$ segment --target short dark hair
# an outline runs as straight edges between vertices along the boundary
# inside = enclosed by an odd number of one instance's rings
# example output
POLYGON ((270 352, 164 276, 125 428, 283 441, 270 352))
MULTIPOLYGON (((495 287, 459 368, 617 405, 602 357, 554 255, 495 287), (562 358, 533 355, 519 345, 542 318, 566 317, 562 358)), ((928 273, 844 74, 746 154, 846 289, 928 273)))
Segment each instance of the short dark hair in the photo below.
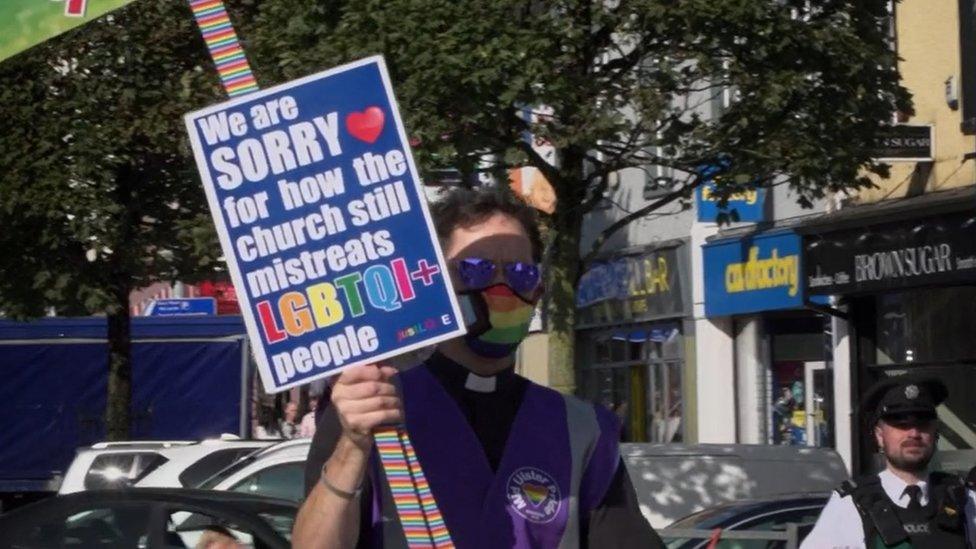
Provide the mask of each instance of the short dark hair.
POLYGON ((535 209, 518 200, 505 188, 484 186, 471 189, 459 187, 452 189, 431 205, 431 212, 438 237, 445 243, 456 228, 468 227, 483 221, 496 213, 501 213, 516 219, 523 227, 531 243, 533 260, 537 262, 541 261, 543 248, 535 209))

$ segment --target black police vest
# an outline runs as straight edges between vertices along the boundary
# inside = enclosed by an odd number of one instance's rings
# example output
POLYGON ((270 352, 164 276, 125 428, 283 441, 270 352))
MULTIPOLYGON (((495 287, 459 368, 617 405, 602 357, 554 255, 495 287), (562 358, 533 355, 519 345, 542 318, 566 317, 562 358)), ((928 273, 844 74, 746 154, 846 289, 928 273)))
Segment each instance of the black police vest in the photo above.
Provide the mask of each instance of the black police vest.
POLYGON ((855 482, 845 482, 837 492, 842 496, 850 495, 861 517, 865 535, 866 548, 890 548, 941 549, 966 548, 966 536, 964 518, 966 499, 965 488, 961 479, 954 475, 942 473, 931 473, 929 480, 929 503, 916 511, 910 511, 894 504, 884 491, 877 474, 864 477, 855 482))

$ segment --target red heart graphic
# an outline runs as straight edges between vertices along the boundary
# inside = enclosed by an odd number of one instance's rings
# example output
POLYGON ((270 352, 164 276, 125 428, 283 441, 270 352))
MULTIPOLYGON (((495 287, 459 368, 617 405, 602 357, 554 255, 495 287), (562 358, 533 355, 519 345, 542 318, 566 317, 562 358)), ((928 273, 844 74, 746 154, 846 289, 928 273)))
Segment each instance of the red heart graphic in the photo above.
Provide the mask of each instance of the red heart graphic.
POLYGON ((383 129, 385 116, 383 110, 376 106, 367 107, 363 112, 353 112, 348 114, 345 121, 348 133, 360 140, 369 143, 373 143, 377 140, 383 129))

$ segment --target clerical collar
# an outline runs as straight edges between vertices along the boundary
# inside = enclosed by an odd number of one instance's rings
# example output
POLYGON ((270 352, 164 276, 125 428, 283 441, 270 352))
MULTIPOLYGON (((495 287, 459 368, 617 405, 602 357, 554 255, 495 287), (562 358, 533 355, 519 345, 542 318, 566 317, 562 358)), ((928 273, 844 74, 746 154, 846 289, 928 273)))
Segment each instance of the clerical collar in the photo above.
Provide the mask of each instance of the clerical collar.
POLYGON ((483 377, 472 372, 468 372, 464 387, 469 390, 481 393, 493 393, 496 389, 497 383, 496 376, 483 377))
POLYGON ((493 393, 503 389, 510 384, 514 375, 514 367, 508 368, 492 376, 481 376, 470 371, 466 368, 440 353, 435 353, 426 362, 428 369, 446 386, 456 388, 456 390, 465 389, 469 391, 480 393, 493 393))

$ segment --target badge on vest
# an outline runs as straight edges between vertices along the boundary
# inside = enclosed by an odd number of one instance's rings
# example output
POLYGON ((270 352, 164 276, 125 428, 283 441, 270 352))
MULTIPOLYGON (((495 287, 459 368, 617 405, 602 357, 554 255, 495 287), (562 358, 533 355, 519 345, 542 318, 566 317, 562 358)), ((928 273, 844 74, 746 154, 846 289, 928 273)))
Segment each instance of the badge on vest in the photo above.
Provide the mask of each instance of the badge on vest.
POLYGON ((511 506, 519 515, 528 521, 543 524, 552 521, 558 513, 562 504, 560 491, 556 482, 549 474, 534 467, 524 467, 515 471, 508 480, 506 487, 507 496, 511 506))

